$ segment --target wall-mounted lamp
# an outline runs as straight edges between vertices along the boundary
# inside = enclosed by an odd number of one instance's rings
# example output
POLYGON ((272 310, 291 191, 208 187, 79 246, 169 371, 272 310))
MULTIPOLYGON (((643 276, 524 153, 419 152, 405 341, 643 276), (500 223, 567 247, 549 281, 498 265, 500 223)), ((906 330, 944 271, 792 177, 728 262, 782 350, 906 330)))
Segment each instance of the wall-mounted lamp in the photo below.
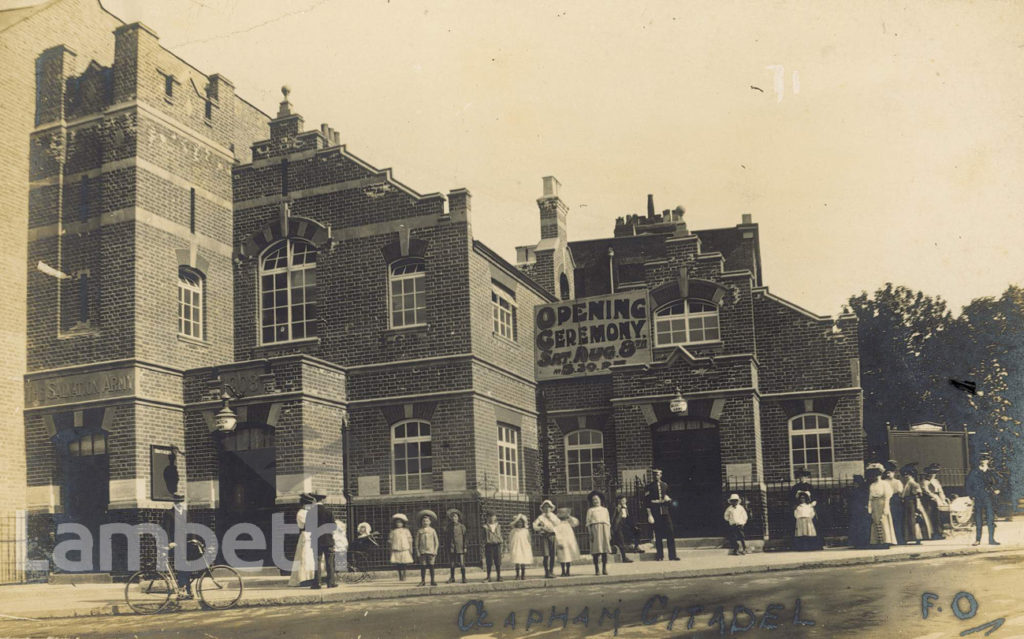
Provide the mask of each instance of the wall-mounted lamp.
POLYGON ((675 397, 670 402, 669 408, 671 412, 678 415, 686 413, 688 407, 688 403, 682 396, 680 391, 677 386, 675 397))
POLYGON ((232 397, 225 388, 223 391, 220 398, 222 402, 222 407, 215 416, 214 420, 215 426, 215 433, 226 435, 234 432, 237 422, 237 416, 229 406, 229 402, 232 397))

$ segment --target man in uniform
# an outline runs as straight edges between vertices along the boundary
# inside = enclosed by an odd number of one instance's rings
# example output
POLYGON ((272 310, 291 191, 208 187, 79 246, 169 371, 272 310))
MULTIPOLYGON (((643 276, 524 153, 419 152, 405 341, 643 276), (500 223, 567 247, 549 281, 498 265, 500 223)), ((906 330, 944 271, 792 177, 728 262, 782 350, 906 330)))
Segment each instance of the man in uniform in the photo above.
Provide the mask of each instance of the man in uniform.
POLYGON ((981 542, 982 530, 987 516, 990 545, 1000 545, 994 538, 994 496, 999 494, 999 490, 994 488, 995 476, 988 471, 991 457, 988 453, 982 453, 979 457, 978 465, 968 473, 965 484, 965 490, 974 502, 976 541, 971 545, 978 546, 981 542))
POLYGON ((677 561, 673 526, 670 511, 672 501, 668 493, 668 485, 661 480, 662 473, 661 469, 652 469, 653 481, 646 486, 645 497, 647 505, 648 523, 653 524, 656 540, 656 560, 664 560, 664 550, 663 545, 667 544, 669 560, 677 561))
POLYGON ((180 525, 181 530, 185 530, 185 525, 188 520, 188 514, 185 504, 184 494, 176 493, 172 495, 173 507, 163 513, 162 526, 168 537, 168 568, 174 572, 179 590, 184 592, 183 597, 188 599, 192 598, 190 579, 191 571, 179 569, 176 562, 179 557, 182 563, 189 557, 188 546, 186 535, 182 534, 180 542, 175 538, 180 525))

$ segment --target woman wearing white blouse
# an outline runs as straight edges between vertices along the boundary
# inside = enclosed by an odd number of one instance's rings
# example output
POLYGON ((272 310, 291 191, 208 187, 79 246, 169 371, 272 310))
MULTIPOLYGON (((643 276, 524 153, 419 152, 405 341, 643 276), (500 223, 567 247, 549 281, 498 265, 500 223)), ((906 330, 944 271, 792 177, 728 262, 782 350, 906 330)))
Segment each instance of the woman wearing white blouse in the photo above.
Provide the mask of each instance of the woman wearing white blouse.
POLYGON ((299 586, 314 579, 316 557, 311 544, 311 533, 305 529, 306 520, 309 511, 315 501, 311 495, 304 493, 300 497, 300 508, 296 515, 296 522, 300 531, 289 579, 289 586, 299 586))
POLYGON ((593 490, 588 497, 591 507, 587 510, 585 521, 589 533, 590 549, 593 559, 595 574, 602 574, 607 575, 607 557, 611 550, 611 525, 609 511, 604 505, 603 494, 593 490), (601 564, 599 572, 599 559, 601 564))

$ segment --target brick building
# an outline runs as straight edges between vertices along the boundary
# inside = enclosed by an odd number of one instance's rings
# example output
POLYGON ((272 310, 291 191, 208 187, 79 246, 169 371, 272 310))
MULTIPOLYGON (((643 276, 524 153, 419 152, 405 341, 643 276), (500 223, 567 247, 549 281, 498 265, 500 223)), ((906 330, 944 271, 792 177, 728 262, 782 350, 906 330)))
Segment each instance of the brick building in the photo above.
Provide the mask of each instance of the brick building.
POLYGON ((458 506, 477 517, 485 510, 533 513, 537 497, 627 486, 659 463, 683 496, 717 510, 723 483, 741 478, 752 484, 785 477, 800 464, 822 477, 849 475, 863 467, 855 319, 818 317, 770 295, 761 280, 757 227, 746 220, 736 228, 688 232, 680 211, 619 220, 612 239, 570 243, 557 180, 546 177, 539 207, 542 240, 512 265, 473 238, 469 191, 421 194, 350 153, 330 126, 307 130, 287 93, 273 117, 237 96, 229 79, 205 74, 160 46, 156 33, 141 23, 123 24, 90 0, 54 0, 25 19, 51 12, 83 28, 76 38, 35 49, 22 41, 23 72, 16 79, 30 125, 3 133, 30 149, 23 173, 3 176, 25 193, 4 205, 27 212, 20 233, 29 239, 19 267, 27 295, 27 358, 9 365, 24 366, 24 423, 13 437, 25 437, 10 484, 27 484, 26 500, 40 554, 57 523, 76 522, 95 532, 106 522, 155 522, 175 491, 187 494, 192 517, 222 533, 235 522, 254 523, 267 532, 275 512, 293 518, 299 493, 316 489, 350 519, 386 529, 390 512, 458 506), (575 371, 571 351, 557 367, 542 361, 586 324, 574 306, 611 323, 588 331, 594 365, 575 371), (682 418, 668 410, 677 388, 689 405, 682 418))
POLYGON ((758 228, 747 214, 734 228, 689 231, 681 207, 657 214, 649 195, 647 217, 631 215, 617 220, 612 238, 573 242, 566 237, 567 209, 558 196, 558 181, 547 177, 541 207, 541 242, 518 249, 519 265, 552 294, 568 301, 551 306, 548 322, 537 312, 536 322, 553 328, 537 335, 541 453, 547 461, 545 482, 550 493, 626 488, 646 482, 651 465, 662 468, 677 503, 676 530, 686 536, 718 535, 725 490, 745 492, 759 518, 755 529, 767 532, 766 483, 791 481, 796 468, 809 469, 815 481, 846 478, 863 471, 863 439, 856 317, 847 314, 834 319, 818 316, 769 293, 762 280, 758 228), (650 323, 633 334, 609 304, 637 300, 645 304, 638 316, 650 323), (675 413, 670 406, 677 397, 685 400, 686 409, 675 413))

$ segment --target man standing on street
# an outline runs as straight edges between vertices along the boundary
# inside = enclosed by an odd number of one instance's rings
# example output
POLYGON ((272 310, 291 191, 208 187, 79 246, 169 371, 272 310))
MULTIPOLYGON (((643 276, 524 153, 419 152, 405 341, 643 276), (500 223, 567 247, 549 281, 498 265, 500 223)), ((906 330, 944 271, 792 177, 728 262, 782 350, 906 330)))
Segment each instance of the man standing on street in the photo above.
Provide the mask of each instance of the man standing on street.
POLYGON ((971 545, 978 546, 981 542, 982 530, 987 516, 990 545, 1000 545, 994 538, 994 496, 999 494, 999 490, 994 488, 995 477, 989 472, 990 457, 989 453, 982 453, 979 457, 978 465, 968 473, 965 484, 966 493, 974 500, 974 506, 976 533, 976 541, 971 545))
POLYGON ((191 571, 181 569, 189 556, 187 536, 181 533, 180 545, 177 539, 179 530, 186 531, 185 525, 188 521, 188 515, 183 494, 175 493, 172 497, 173 507, 163 513, 162 526, 168 537, 168 569, 174 572, 178 588, 183 598, 192 599, 192 594, 190 581, 191 571))
POLYGON ((653 481, 647 486, 645 496, 647 505, 648 523, 653 524, 656 540, 656 560, 664 560, 664 554, 663 545, 667 545, 669 560, 677 561, 673 526, 670 511, 672 501, 668 493, 668 485, 661 480, 662 473, 661 469, 652 469, 653 481))
POLYGON ((323 558, 326 570, 327 588, 333 588, 337 586, 335 573, 334 550, 334 538, 335 520, 333 515, 323 502, 326 498, 324 494, 312 493, 317 502, 314 508, 307 517, 306 529, 311 532, 311 544, 315 550, 315 564, 313 589, 321 589, 321 558, 323 558))

